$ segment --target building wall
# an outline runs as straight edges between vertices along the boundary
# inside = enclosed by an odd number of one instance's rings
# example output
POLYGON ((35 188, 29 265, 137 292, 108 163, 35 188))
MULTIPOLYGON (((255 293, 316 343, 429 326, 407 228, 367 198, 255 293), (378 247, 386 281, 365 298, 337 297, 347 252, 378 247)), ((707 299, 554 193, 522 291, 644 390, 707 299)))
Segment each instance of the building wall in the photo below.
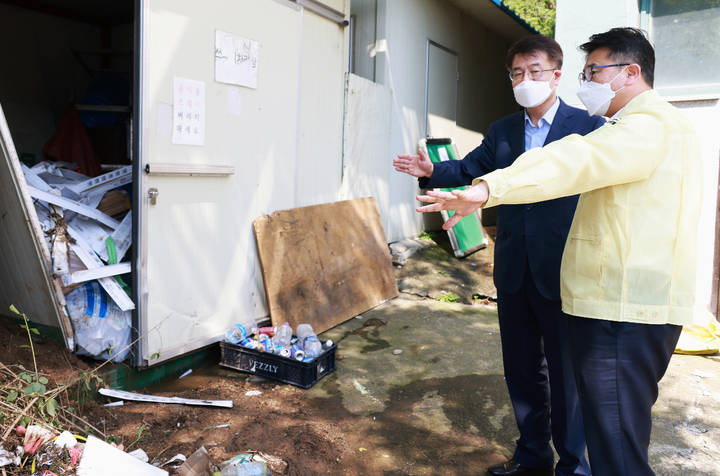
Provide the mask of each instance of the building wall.
MULTIPOLYGON (((482 135, 493 121, 517 110, 504 64, 505 54, 511 43, 500 38, 449 2, 440 0, 377 0, 376 47, 368 49, 375 54, 375 81, 391 89, 393 94, 391 117, 389 162, 398 154, 416 152, 419 139, 424 138, 425 116, 425 83, 428 39, 458 53, 459 70, 456 140, 461 155, 470 151, 482 141, 482 135)), ((389 191, 389 223, 385 233, 390 241, 418 235, 423 229, 423 218, 414 210, 417 204, 414 198, 418 191, 417 182, 414 178, 396 173, 391 180, 389 191)))
MULTIPOLYGON (((715 241, 716 211, 718 191, 718 166, 720 154, 720 137, 717 132, 720 128, 720 91, 715 96, 706 94, 694 96, 666 97, 668 101, 683 110, 700 134, 702 145, 704 173, 703 198, 698 235, 697 291, 696 300, 698 311, 696 319, 697 323, 703 323, 707 317, 706 310, 717 312, 717 302, 713 302, 714 284, 713 268, 715 241)), ((584 64, 584 58, 576 47, 588 40, 590 35, 615 27, 626 26, 639 27, 641 18, 637 0, 610 0, 603 2, 588 0, 559 0, 557 7, 556 38, 565 51, 565 64, 563 68, 563 76, 574 81, 565 81, 559 88, 559 93, 566 102, 583 107, 575 94, 579 86, 576 79, 584 64)), ((706 45, 714 49, 717 45, 706 45)))

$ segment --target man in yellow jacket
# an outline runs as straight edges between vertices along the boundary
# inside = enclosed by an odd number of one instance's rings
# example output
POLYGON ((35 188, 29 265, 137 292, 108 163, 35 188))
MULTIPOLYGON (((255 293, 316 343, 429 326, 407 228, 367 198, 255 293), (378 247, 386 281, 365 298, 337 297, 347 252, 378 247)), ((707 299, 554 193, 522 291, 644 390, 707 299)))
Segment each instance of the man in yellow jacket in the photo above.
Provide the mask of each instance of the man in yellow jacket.
POLYGON ((542 148, 525 152, 511 166, 474 179, 473 186, 465 191, 429 192, 418 200, 430 203, 417 211, 455 210, 455 215, 443 227, 447 229, 481 206, 534 202, 581 193, 564 252, 561 269, 561 299, 571 332, 571 348, 593 476, 642 476, 654 474, 647 461, 652 422, 651 409, 658 397, 658 382, 665 373, 683 326, 692 324, 695 296, 696 234, 701 202, 701 154, 699 137, 687 118, 677 109, 661 99, 653 89, 655 53, 642 31, 632 28, 617 28, 594 36, 579 48, 587 54, 578 94, 590 113, 609 116, 610 122, 586 136, 571 135, 542 148))

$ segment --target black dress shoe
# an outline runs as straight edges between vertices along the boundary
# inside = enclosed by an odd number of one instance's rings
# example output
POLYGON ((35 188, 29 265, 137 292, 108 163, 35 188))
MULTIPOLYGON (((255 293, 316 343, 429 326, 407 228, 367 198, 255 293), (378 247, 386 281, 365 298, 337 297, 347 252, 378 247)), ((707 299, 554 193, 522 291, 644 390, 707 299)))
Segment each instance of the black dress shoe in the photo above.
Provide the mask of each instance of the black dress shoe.
POLYGON ((488 476, 554 476, 554 467, 544 468, 539 468, 524 466, 512 460, 507 461, 507 462, 491 466, 487 471, 488 476))

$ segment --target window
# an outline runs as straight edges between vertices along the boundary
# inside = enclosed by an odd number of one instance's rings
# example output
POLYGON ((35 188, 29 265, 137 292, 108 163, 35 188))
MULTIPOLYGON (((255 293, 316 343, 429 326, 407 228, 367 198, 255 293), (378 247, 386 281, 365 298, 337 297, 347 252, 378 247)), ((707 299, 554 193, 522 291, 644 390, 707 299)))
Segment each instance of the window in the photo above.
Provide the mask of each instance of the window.
POLYGON ((720 0, 654 0, 642 3, 647 14, 646 4, 650 2, 650 36, 656 52, 655 87, 662 95, 695 95, 720 94, 720 8, 720 0))

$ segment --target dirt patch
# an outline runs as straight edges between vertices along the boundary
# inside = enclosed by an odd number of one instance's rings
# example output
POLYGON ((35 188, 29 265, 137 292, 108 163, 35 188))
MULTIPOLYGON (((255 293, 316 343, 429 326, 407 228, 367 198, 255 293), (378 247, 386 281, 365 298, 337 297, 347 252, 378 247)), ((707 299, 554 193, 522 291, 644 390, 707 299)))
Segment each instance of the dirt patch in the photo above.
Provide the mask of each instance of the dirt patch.
POLYGON ((420 250, 400 266, 395 266, 395 273, 400 291, 426 298, 466 304, 487 304, 496 302, 497 292, 492 280, 496 231, 496 227, 484 227, 488 238, 488 246, 461 259, 455 258, 446 232, 429 233, 430 238, 419 239, 428 247, 420 250))
MULTIPOLYGON (((155 395, 214 400, 234 400, 233 409, 133 402, 115 407, 102 407, 100 402, 89 401, 82 404, 65 400, 75 413, 103 433, 106 440, 122 443, 131 450, 141 448, 148 454, 151 462, 160 463, 179 453, 188 456, 203 445, 217 463, 252 450, 278 456, 288 463, 287 475, 298 476, 328 474, 347 476, 368 475, 463 475, 482 474, 487 466, 503 459, 483 435, 496 430, 474 427, 477 421, 489 420, 482 414, 496 411, 478 398, 491 387, 504 391, 502 376, 465 376, 461 378, 423 380, 398 389, 382 414, 355 414, 346 410, 336 383, 330 378, 322 383, 323 399, 298 388, 211 365, 210 370, 196 369, 194 373, 205 375, 193 388, 176 389, 163 385, 146 390, 155 395), (447 425, 453 429, 441 434, 432 431, 432 424, 423 425, 415 421, 418 415, 434 418, 435 400, 444 403, 447 425), (247 394, 259 390, 259 395, 247 394)), ((461 260, 454 258, 445 233, 437 233, 426 248, 395 269, 398 283, 411 282, 414 286, 404 286, 406 292, 422 296, 436 300, 450 294, 457 296, 456 302, 492 305, 495 291, 492 281, 492 245, 461 260)), ((56 386, 98 366, 100 362, 76 356, 51 339, 34 342, 38 371, 56 386)), ((29 348, 26 332, 15 322, 2 318, 0 322, 0 362, 11 368, 33 368, 33 355, 29 348)), ((31 475, 30 469, 6 466, 7 475, 31 475)), ((21 441, 13 432, 4 443, 7 448, 21 441)), ((385 325, 379 319, 368 319, 363 328, 385 325)), ((338 364, 346 358, 339 347, 337 355, 338 364)))

